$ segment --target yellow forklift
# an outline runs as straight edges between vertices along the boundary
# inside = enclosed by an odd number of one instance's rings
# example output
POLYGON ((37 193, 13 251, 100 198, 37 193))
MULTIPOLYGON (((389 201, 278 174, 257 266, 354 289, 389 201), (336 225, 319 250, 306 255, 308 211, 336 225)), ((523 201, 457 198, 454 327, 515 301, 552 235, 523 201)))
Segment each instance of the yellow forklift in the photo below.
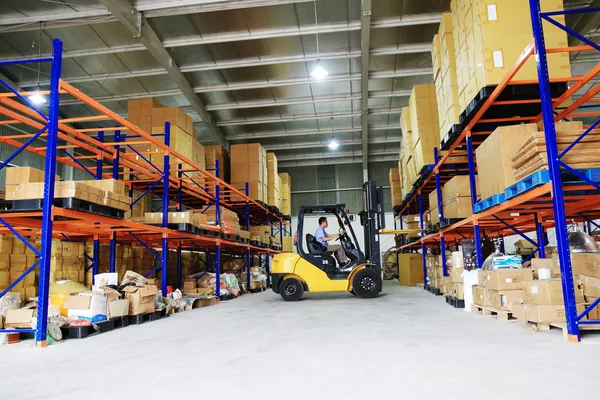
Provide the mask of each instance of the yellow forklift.
POLYGON ((363 186, 363 210, 359 213, 360 222, 364 229, 365 249, 361 251, 343 204, 315 206, 301 206, 298 214, 297 239, 297 253, 284 253, 276 255, 273 259, 271 268, 272 290, 287 301, 299 301, 305 292, 349 292, 361 298, 374 298, 382 291, 382 280, 380 254, 379 231, 385 227, 383 204, 383 189, 376 187, 375 181, 368 181, 363 186), (304 232, 304 219, 306 215, 327 216, 338 222, 339 228, 338 240, 348 260, 346 264, 339 266, 330 252, 309 233, 304 232))

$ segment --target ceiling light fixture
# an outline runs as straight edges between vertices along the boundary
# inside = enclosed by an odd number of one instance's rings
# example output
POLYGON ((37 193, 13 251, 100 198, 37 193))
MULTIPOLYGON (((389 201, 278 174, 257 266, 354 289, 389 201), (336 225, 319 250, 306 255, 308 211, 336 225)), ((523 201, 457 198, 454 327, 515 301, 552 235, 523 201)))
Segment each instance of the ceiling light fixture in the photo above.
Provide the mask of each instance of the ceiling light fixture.
POLYGON ((318 28, 317 5, 316 0, 314 2, 315 23, 316 33, 317 62, 316 65, 312 71, 311 70, 310 76, 318 80, 323 79, 328 76, 328 71, 321 65, 321 61, 319 57, 319 43, 318 28))
POLYGON ((38 93, 31 94, 33 95, 28 96, 28 98, 32 103, 36 105, 40 105, 46 103, 46 99, 42 95, 38 93))
POLYGON ((331 139, 328 145, 329 149, 332 150, 337 150, 339 147, 339 142, 335 139, 334 134, 334 119, 332 116, 331 121, 331 132, 332 134, 331 139))

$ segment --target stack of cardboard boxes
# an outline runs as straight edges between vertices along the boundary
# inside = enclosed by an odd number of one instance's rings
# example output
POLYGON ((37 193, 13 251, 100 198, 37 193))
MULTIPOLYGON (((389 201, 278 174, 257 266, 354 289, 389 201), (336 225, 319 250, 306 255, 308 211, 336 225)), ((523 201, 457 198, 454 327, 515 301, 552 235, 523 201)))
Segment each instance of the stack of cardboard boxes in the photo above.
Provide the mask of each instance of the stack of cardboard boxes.
MULTIPOLYGON (((464 175, 460 175, 454 177, 444 184, 442 188, 442 201, 444 218, 453 219, 462 219, 467 218, 473 214, 470 193, 470 184, 469 177, 464 175)), ((429 196, 430 223, 434 225, 440 222, 438 206, 438 194, 436 189, 429 196)), ((476 188, 480 189, 478 183, 476 188)))
POLYGON ((281 179, 281 205, 280 210, 283 215, 287 216, 291 216, 291 176, 287 173, 280 173, 279 176, 281 179))
POLYGON ((268 192, 267 197, 267 204, 281 209, 281 192, 282 180, 278 173, 278 164, 276 155, 273 153, 267 153, 267 181, 268 183, 267 188, 268 192))
POLYGON ((205 150, 205 158, 206 168, 209 172, 218 177, 226 182, 230 182, 230 178, 229 169, 230 166, 229 155, 226 150, 222 146, 218 145, 213 145, 211 146, 206 146, 204 150, 205 150), (219 174, 216 173, 216 163, 217 159, 219 162, 219 174))
MULTIPOLYGON (((508 307, 515 317, 522 321, 533 322, 540 324, 565 323, 565 312, 560 271, 556 256, 551 259, 532 259, 532 279, 523 282, 521 297, 513 300, 508 307), (535 279, 542 267, 551 271, 551 279, 535 279)), ((574 288, 577 311, 578 315, 600 296, 600 253, 577 253, 571 252, 571 258, 574 281, 574 288)), ((600 320, 600 310, 596 307, 589 312, 584 318, 590 320, 600 320)))
MULTIPOLYGON (((427 273, 428 285, 433 288, 441 289, 444 277, 441 262, 441 256, 437 255, 432 255, 428 254, 427 257, 427 273)), ((422 258, 421 263, 422 265, 422 258)))
POLYGON ((436 92, 439 126, 440 131, 439 138, 440 141, 444 138, 452 126, 459 123, 459 117, 462 110, 459 105, 459 92, 457 78, 457 71, 455 55, 455 49, 453 33, 452 18, 451 13, 443 13, 440 25, 438 35, 435 35, 432 48, 432 59, 434 67, 434 80, 436 92))
MULTIPOLYGON (((33 265, 36 260, 35 254, 17 238, 11 235, 0 235, 0 291, 4 290, 30 267, 33 265)), ((31 272, 22 279, 11 291, 20 293, 21 300, 32 298, 37 296, 36 273, 31 272)))
MULTIPOLYGON (((470 103, 481 88, 491 85, 497 85, 512 67, 532 38, 532 29, 528 2, 519 0, 452 0, 451 4, 453 36, 457 69, 457 82, 459 93, 459 107, 461 111, 470 103)), ((563 78, 570 77, 569 53, 548 54, 548 70, 551 78, 563 78)), ((547 23, 544 27, 544 34, 547 48, 568 47, 566 32, 547 23)), ((534 57, 530 57, 515 76, 514 80, 537 80, 537 71, 534 57)), ((556 11, 564 9, 562 0, 540 0, 542 11, 556 11)), ((553 16, 564 24, 564 16, 553 16)))
POLYGON ((401 181, 401 197, 404 198, 410 191, 414 182, 416 181, 417 177, 413 154, 413 145, 411 119, 410 107, 403 107, 400 118, 400 122, 402 133, 399 161, 399 174, 401 181))
MULTIPOLYGON (((181 212, 172 212, 168 213, 168 224, 187 224, 192 226, 201 228, 208 224, 208 219, 207 215, 199 212, 187 211, 181 212)), ((162 212, 158 212, 156 213, 145 213, 145 223, 151 225, 161 225, 163 216, 162 212)))
POLYGON ((249 196, 257 201, 267 202, 268 189, 267 188, 268 179, 267 168, 267 158, 266 151, 263 146, 257 143, 250 144, 239 144, 231 145, 230 150, 231 162, 230 166, 231 178, 231 185, 237 188, 244 188, 247 182, 249 185, 249 196))
POLYGON ((400 177, 398 168, 391 168, 389 174, 389 181, 391 189, 392 206, 396 206, 401 204, 403 199, 401 187, 400 177))
MULTIPOLYGON (((158 134, 164 133, 165 123, 170 122, 170 148, 175 152, 186 158, 202 168, 206 168, 204 147, 197 141, 192 118, 181 109, 176 107, 164 107, 152 98, 130 100, 128 104, 128 121, 136 125, 147 133, 158 134)), ((164 162, 164 152, 160 147, 149 143, 145 144, 135 143, 132 147, 151 161, 155 165, 162 169, 164 162)), ((144 138, 129 137, 125 142, 142 142, 144 138)), ((177 168, 172 166, 170 175, 177 176, 177 168)), ((182 168, 186 169, 190 168, 189 164, 182 163, 182 168)), ((128 136, 138 136, 133 132, 128 132, 128 136)), ((195 172, 188 172, 188 176, 196 176, 195 172)))
MULTIPOLYGON (((409 100, 410 115, 412 134, 413 154, 415 170, 417 174, 425 164, 434 164, 434 159, 433 148, 439 145, 439 126, 435 84, 425 84, 423 85, 415 85, 412 90, 409 100)), ((415 182, 411 181, 411 186, 415 182)))
MULTIPOLYGON (((220 206, 220 215, 219 222, 221 233, 229 235, 235 235, 239 236, 241 229, 239 215, 235 212, 220 206)), ((208 225, 216 225, 216 207, 211 207, 203 214, 206 216, 208 225)))
MULTIPOLYGON (((61 182, 59 176, 56 177, 54 198, 75 198, 92 203, 109 207, 120 210, 128 210, 131 203, 131 198, 125 195, 126 187, 123 183, 113 179, 101 180, 77 181, 67 181, 61 182)), ((44 171, 39 170, 31 167, 13 167, 6 170, 6 200, 18 200, 43 199, 44 195, 44 171)))
POLYGON ((266 246, 270 245, 271 229, 269 226, 263 225, 258 226, 250 226, 250 240, 259 242, 266 246))

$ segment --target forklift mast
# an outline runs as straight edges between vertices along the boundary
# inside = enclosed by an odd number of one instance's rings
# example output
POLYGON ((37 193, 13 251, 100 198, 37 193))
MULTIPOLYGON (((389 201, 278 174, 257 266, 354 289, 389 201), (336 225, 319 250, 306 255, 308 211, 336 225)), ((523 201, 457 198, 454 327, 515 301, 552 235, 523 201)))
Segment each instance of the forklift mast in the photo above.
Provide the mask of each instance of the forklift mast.
POLYGON ((368 181, 363 184, 362 190, 363 198, 363 210, 359 212, 360 222, 364 230, 364 254, 367 261, 376 265, 377 270, 381 271, 380 252, 379 231, 385 228, 383 188, 377 187, 375 181, 368 181))

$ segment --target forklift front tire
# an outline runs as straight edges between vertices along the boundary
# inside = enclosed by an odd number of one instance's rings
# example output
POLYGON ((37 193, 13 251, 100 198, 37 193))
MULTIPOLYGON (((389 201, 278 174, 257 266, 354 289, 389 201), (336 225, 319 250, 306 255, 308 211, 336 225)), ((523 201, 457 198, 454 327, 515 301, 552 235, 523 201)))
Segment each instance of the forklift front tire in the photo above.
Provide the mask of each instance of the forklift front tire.
POLYGON ((382 281, 381 276, 379 272, 370 268, 366 268, 359 271, 355 275, 352 280, 352 289, 357 296, 361 298, 373 298, 377 296, 381 291, 382 285, 382 281))
POLYGON ((281 296, 284 300, 289 301, 297 301, 301 299, 303 295, 304 289, 303 285, 298 279, 292 278, 287 278, 281 282, 279 290, 281 296))

